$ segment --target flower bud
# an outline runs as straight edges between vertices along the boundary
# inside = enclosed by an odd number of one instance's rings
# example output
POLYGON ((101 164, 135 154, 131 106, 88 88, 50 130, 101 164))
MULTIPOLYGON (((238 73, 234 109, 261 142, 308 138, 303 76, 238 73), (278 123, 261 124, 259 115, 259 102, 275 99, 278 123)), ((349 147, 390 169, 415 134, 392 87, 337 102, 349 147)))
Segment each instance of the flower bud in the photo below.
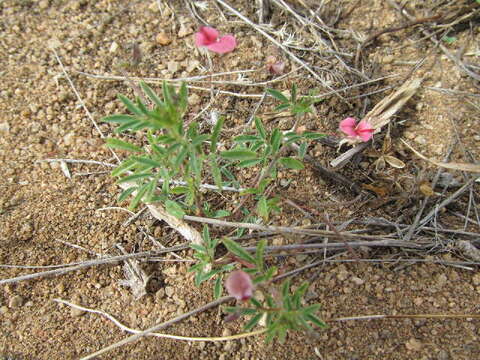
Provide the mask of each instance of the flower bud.
POLYGON ((234 297, 238 300, 242 300, 243 301, 247 300, 252 296, 253 292, 253 284, 251 279, 249 275, 245 272, 241 270, 236 270, 229 274, 225 282, 225 286, 229 294, 234 297))

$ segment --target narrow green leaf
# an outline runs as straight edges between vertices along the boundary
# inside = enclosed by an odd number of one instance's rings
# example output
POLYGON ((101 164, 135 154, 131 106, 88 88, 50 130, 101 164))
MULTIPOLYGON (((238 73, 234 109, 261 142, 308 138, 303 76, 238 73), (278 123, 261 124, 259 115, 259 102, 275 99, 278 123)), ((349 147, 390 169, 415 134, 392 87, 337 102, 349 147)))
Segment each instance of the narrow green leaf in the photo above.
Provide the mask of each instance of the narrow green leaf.
POLYGON ((220 116, 217 120, 217 121, 213 130, 210 141, 211 141, 210 148, 210 150, 212 153, 217 151, 216 150, 217 144, 220 133, 222 127, 224 122, 224 118, 220 116))
POLYGON ((133 129, 135 125, 138 125, 139 121, 135 119, 130 122, 126 123, 125 123, 120 126, 114 130, 114 133, 119 134, 127 130, 132 129, 132 131, 135 129, 133 129))
POLYGON ((241 143, 255 141, 261 141, 262 139, 261 137, 254 135, 241 135, 234 138, 235 143, 236 142, 241 143))
POLYGON ((239 162, 236 166, 239 168, 244 168, 254 166, 257 164, 262 162, 264 160, 260 159, 254 159, 252 160, 246 160, 239 162))
POLYGON ((319 304, 315 304, 302 308, 302 313, 307 314, 313 314, 318 311, 321 307, 321 305, 319 304))
POLYGON ((220 218, 225 217, 230 215, 230 212, 226 210, 221 209, 216 211, 215 211, 213 215, 214 218, 220 218))
POLYGON ((193 249, 201 253, 205 253, 205 254, 207 253, 207 249, 202 245, 191 243, 188 245, 193 249))
POLYGON ((294 83, 293 82, 291 89, 291 101, 292 103, 296 103, 297 97, 297 85, 294 83))
POLYGON ((101 119, 101 121, 106 122, 108 122, 122 124, 128 123, 133 121, 137 121, 138 120, 134 117, 130 115, 124 114, 117 114, 115 115, 107 116, 101 119))
POLYGON ((134 198, 131 202, 128 208, 132 211, 136 208, 142 199, 145 193, 148 189, 148 183, 146 184, 144 184, 138 188, 137 192, 134 198))
POLYGON ((307 143, 304 143, 300 144, 298 151, 298 156, 303 159, 306 153, 308 145, 307 143))
POLYGON ((163 107, 164 105, 163 101, 159 98, 153 90, 143 81, 141 81, 140 84, 140 86, 145 93, 155 104, 156 105, 160 107, 163 107))
POLYGON ((258 313, 250 319, 244 327, 244 330, 247 331, 251 330, 251 329, 257 325, 263 315, 263 313, 258 313))
POLYGON ((257 300, 253 297, 252 298, 251 296, 250 301, 256 308, 262 308, 262 304, 257 300))
POLYGON ((178 186, 170 189, 170 193, 177 195, 182 194, 188 193, 190 191, 189 187, 185 186, 178 186))
POLYGON ((270 143, 272 147, 272 151, 275 155, 277 153, 280 148, 282 135, 280 130, 277 128, 275 128, 272 133, 270 143))
POLYGON ((301 299, 308 288, 309 285, 308 282, 304 282, 294 293, 292 299, 292 305, 296 308, 294 309, 299 309, 301 305, 301 299))
POLYGON ((195 146, 199 145, 205 141, 210 138, 210 135, 204 134, 203 135, 199 135, 192 139, 192 145, 195 146))
POLYGON ((255 264, 255 259, 246 251, 241 246, 231 239, 225 238, 224 240, 223 238, 223 243, 230 252, 235 255, 251 264, 255 264))
POLYGON ((188 268, 187 272, 201 271, 205 265, 206 264, 200 263, 194 265, 189 268, 188 268))
POLYGON ((261 138, 265 140, 267 139, 266 131, 262 122, 260 118, 259 117, 255 117, 254 122, 255 120, 255 126, 261 138))
POLYGON ((133 159, 129 158, 125 160, 117 167, 111 172, 111 176, 118 176, 122 174, 127 171, 128 171, 136 165, 136 163, 133 159))
POLYGON ((211 239, 208 226, 206 225, 205 224, 202 230, 202 237, 205 243, 209 248, 211 243, 211 239))
POLYGON ((220 276, 216 279, 214 289, 214 298, 216 299, 220 298, 223 289, 222 288, 222 277, 220 276))
POLYGON ((221 152, 220 155, 224 158, 228 160, 234 161, 239 160, 249 160, 254 159, 258 156, 255 152, 245 149, 233 149, 235 150, 230 150, 221 152))
POLYGON ((238 307, 224 307, 223 310, 228 313, 236 313, 238 309, 238 307))
POLYGON ((187 109, 188 103, 188 88, 186 82, 182 82, 181 86, 178 93, 178 105, 182 113, 187 109))
POLYGON ((307 139, 312 140, 313 140, 325 137, 327 135, 325 134, 318 133, 312 132, 304 132, 301 136, 307 139))
POLYGON ((108 138, 107 137, 106 142, 107 147, 112 148, 130 151, 135 152, 145 152, 142 148, 135 145, 119 139, 113 138, 108 138))
POLYGON ((258 242, 256 251, 255 255, 256 261, 256 265, 260 272, 263 272, 264 262, 264 253, 267 243, 266 239, 263 239, 258 242))
POLYGON ((304 167, 303 163, 298 160, 295 159, 290 157, 283 157, 279 159, 278 162, 285 167, 290 169, 299 170, 303 169, 304 167))
POLYGON ((130 111, 136 115, 140 116, 144 116, 143 112, 136 106, 135 106, 133 102, 126 97, 120 94, 118 94, 118 98, 122 101, 129 111, 130 111))
POLYGON ((222 180, 222 176, 221 171, 217 164, 216 154, 212 153, 209 156, 209 163, 211 172, 214 180, 214 184, 218 187, 220 191, 222 191, 223 185, 222 180))
POLYGON ((258 202, 256 207, 256 211, 259 216, 266 220, 268 219, 269 211, 266 197, 264 196, 262 196, 258 202))
POLYGON ((118 202, 121 202, 128 198, 134 191, 138 189, 138 187, 134 186, 131 187, 123 191, 118 198, 118 202))
POLYGON ((309 325, 305 316, 299 315, 297 318, 297 319, 301 324, 305 330, 309 331, 313 331, 313 328, 309 325))
POLYGON ((150 112, 149 111, 140 99, 140 98, 137 97, 136 100, 136 104, 139 109, 144 115, 149 116, 150 112))
POLYGON ((279 112, 287 109, 291 107, 291 104, 289 103, 284 103, 275 107, 275 111, 279 112))
POLYGON ((147 165, 153 167, 162 167, 162 164, 148 157, 144 157, 146 156, 142 157, 135 157, 131 158, 133 159, 139 163, 147 165))
POLYGON ((266 92, 273 97, 282 102, 285 103, 289 102, 289 99, 279 91, 274 89, 266 89, 266 92))
POLYGON ((174 167, 177 168, 181 165, 187 156, 188 152, 188 148, 187 147, 183 147, 182 149, 177 156, 177 157, 174 162, 174 167))
POLYGON ((168 107, 173 107, 174 103, 173 102, 172 91, 174 94, 174 90, 172 86, 170 85, 164 80, 162 84, 162 89, 164 101, 168 107))
POLYGON ((182 219, 184 215, 185 217, 185 213, 181 206, 176 202, 171 200, 166 200, 165 205, 166 211, 170 214, 178 218, 182 219))
POLYGON ((149 178, 150 177, 154 175, 151 173, 141 173, 139 174, 135 174, 121 178, 122 179, 117 180, 118 185, 119 184, 127 182, 132 182, 141 179, 149 178))
POLYGON ((306 314, 308 315, 304 315, 306 316, 304 317, 315 325, 321 328, 327 328, 328 326, 327 324, 320 319, 314 315, 310 314, 306 314))

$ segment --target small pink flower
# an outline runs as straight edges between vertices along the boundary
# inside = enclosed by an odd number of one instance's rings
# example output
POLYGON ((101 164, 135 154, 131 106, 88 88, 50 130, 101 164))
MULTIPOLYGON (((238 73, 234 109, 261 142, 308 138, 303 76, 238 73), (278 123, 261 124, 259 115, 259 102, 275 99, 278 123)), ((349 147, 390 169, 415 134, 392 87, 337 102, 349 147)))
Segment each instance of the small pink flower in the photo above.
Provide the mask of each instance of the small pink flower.
POLYGON ((284 72, 285 66, 285 62, 279 60, 274 56, 271 55, 266 57, 266 66, 268 71, 273 74, 278 75, 282 75, 284 72))
POLYGON ((210 50, 216 53, 222 54, 230 52, 234 50, 236 46, 236 38, 232 35, 226 35, 219 38, 219 32, 214 28, 206 26, 201 26, 199 32, 195 33, 195 43, 197 47, 205 47, 210 50))
POLYGON ((252 297, 253 291, 253 286, 252 281, 249 275, 245 272, 241 270, 236 270, 229 274, 225 282, 225 286, 229 294, 234 297, 238 300, 242 300, 243 301, 247 300, 252 297))
POLYGON ((349 138, 358 140, 359 139, 365 142, 371 139, 375 130, 366 120, 362 120, 356 125, 357 119, 349 117, 340 122, 340 126, 339 127, 342 132, 346 134, 349 138))

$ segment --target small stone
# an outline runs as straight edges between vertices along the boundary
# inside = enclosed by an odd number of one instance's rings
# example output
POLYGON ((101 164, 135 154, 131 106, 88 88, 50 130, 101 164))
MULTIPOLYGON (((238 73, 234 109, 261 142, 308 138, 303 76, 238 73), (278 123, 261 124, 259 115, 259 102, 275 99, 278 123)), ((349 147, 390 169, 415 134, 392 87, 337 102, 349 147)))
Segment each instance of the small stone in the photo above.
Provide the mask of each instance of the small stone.
POLYGON ((189 73, 193 72, 193 71, 199 67, 200 63, 198 60, 193 60, 189 61, 186 67, 186 71, 189 73))
POLYGON ((188 104, 193 106, 196 105, 200 104, 201 100, 201 99, 198 94, 192 93, 188 98, 188 104))
POLYGON ((118 50, 119 46, 117 42, 114 41, 114 43, 113 41, 110 47, 109 50, 110 53, 114 53, 118 50))
POLYGON ((423 345, 421 342, 413 338, 410 338, 405 344, 407 350, 414 351, 420 351, 423 345))
POLYGON ((11 130, 10 129, 8 122, 3 122, 1 123, 0 124, 0 132, 7 133, 11 130))
POLYGON ((175 291, 173 287, 172 286, 168 286, 166 287, 165 288, 165 292, 167 296, 171 298, 173 295, 175 291))
POLYGON ((84 313, 85 315, 85 311, 77 308, 73 308, 73 306, 70 311, 72 317, 79 317, 83 315, 84 313))
POLYGON ((341 281, 343 281, 347 279, 349 275, 348 271, 342 271, 337 274, 337 278, 341 281))
POLYGON ((39 5, 39 8, 42 9, 47 9, 49 6, 49 1, 47 0, 41 0, 38 5, 39 5))
POLYGON ((427 144, 427 141, 425 137, 421 135, 419 135, 415 137, 414 141, 418 143, 419 144, 423 145, 427 144))
POLYGON ((63 140, 64 140, 65 145, 72 145, 74 140, 74 133, 71 132, 69 133, 68 134, 64 136, 63 140))
POLYGON ((17 308, 23 305, 24 301, 24 300, 21 296, 17 295, 11 297, 8 304, 10 308, 17 308))
POLYGON ((437 281, 437 286, 441 288, 442 287, 447 283, 447 278, 445 274, 440 274, 439 276, 438 274, 437 281))
POLYGON ((189 35, 193 33, 193 31, 190 25, 188 24, 182 24, 180 27, 178 34, 177 34, 179 38, 182 38, 189 35))
POLYGON ((480 273, 475 274, 472 278, 472 280, 475 286, 476 284, 476 286, 480 285, 480 273))
POLYGON ((365 281, 358 277, 354 276, 352 276, 351 279, 351 281, 357 285, 359 285, 359 286, 364 284, 365 282, 365 281))
POLYGON ((174 73, 179 70, 179 63, 175 61, 169 61, 167 64, 167 68, 169 72, 173 74, 174 73))
POLYGON ((172 39, 164 32, 159 32, 156 37, 156 41, 159 45, 164 46, 169 45, 172 41, 172 39))
POLYGON ((388 55, 384 57, 383 56, 382 62, 385 64, 389 64, 393 63, 393 62, 395 58, 393 55, 388 55))
POLYGON ((159 301, 159 300, 163 299, 165 295, 165 290, 162 288, 161 288, 155 293, 155 297, 157 301, 158 303, 159 301))
POLYGON ((6 314, 8 311, 8 307, 6 306, 1 306, 0 309, 0 314, 6 314))
POLYGON ((437 355, 437 359, 440 360, 449 360, 450 358, 450 356, 448 352, 444 350, 440 350, 437 355))

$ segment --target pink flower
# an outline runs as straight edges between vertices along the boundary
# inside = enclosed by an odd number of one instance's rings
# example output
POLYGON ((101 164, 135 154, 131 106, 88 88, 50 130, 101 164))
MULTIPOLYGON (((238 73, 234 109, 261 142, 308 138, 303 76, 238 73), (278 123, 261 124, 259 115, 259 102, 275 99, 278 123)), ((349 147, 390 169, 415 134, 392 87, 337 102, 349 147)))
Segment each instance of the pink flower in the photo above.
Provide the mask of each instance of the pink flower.
POLYGON ((373 133, 375 130, 367 121, 363 120, 356 124, 357 120, 351 117, 348 117, 340 122, 340 126, 339 127, 342 132, 346 134, 349 138, 358 140, 359 139, 365 142, 369 140, 373 137, 373 133))
POLYGON ((242 300, 243 301, 247 300, 252 296, 253 292, 253 286, 251 278, 248 274, 241 270, 236 270, 229 274, 225 282, 225 286, 229 294, 234 297, 238 300, 242 300))
POLYGON ((205 26, 201 26, 199 32, 195 33, 195 43, 197 47, 205 47, 210 50, 216 53, 222 54, 230 52, 234 50, 236 46, 236 38, 232 35, 226 35, 219 38, 219 32, 214 28, 205 26))
POLYGON ((269 72, 273 74, 280 75, 284 73, 285 66, 285 62, 279 60, 274 56, 271 55, 266 57, 266 66, 269 72))

